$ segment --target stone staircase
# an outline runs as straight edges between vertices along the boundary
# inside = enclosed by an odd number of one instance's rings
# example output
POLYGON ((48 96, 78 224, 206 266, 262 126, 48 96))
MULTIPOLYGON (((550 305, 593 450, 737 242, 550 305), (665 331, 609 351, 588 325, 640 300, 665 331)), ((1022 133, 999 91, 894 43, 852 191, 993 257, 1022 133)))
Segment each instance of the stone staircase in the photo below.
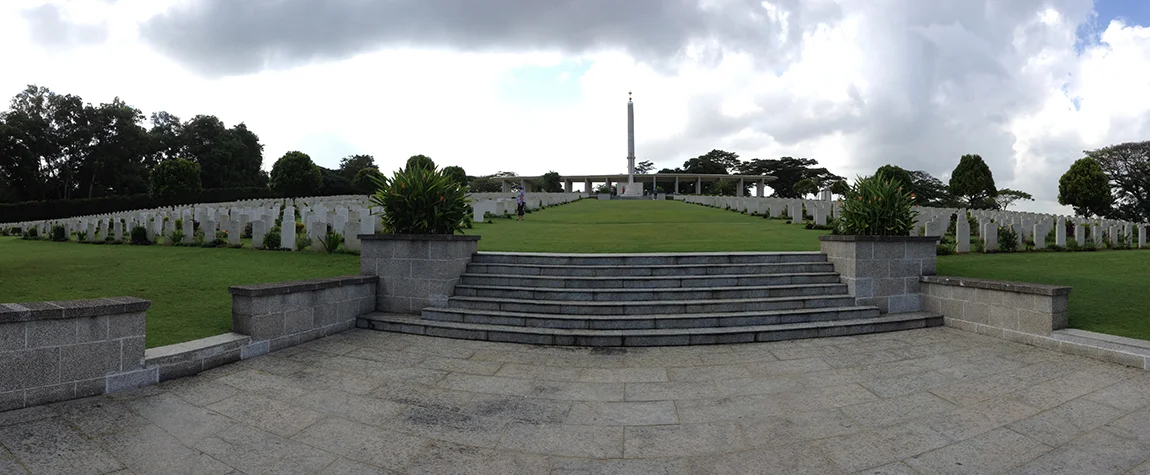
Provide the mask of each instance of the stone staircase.
POLYGON ((425 308, 420 316, 373 313, 358 318, 357 327, 465 339, 556 345, 593 346, 658 346, 755 342, 863 334, 942 325, 942 317, 926 313, 880 314, 879 308, 857 305, 824 254, 813 252, 647 254, 557 254, 477 252, 445 306, 425 308))

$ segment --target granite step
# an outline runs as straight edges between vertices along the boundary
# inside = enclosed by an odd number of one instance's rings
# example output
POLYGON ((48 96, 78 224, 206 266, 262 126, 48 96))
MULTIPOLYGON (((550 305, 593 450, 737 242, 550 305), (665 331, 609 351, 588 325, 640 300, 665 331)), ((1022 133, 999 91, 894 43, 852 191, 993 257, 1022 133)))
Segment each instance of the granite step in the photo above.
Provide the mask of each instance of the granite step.
POLYGON ((520 264, 577 266, 592 265, 633 266, 704 264, 753 264, 776 263, 808 263, 827 262, 827 256, 818 252, 739 252, 721 253, 717 252, 705 253, 633 253, 621 254, 599 253, 531 253, 501 252, 480 252, 473 256, 473 262, 485 264, 520 264))
POLYGON ((596 315, 538 314, 519 312, 449 308, 424 308, 422 319, 450 322, 546 328, 619 330, 624 329, 692 328, 750 326, 784 324, 879 317, 880 313, 878 308, 867 306, 835 307, 773 311, 678 314, 596 315))
POLYGON ((715 300, 806 296, 847 295, 847 285, 839 283, 822 284, 775 285, 771 286, 742 286, 666 288, 612 289, 603 288, 567 289, 489 285, 458 284, 455 288, 455 296, 466 297, 484 297, 502 299, 526 299, 542 301, 597 302, 628 302, 674 300, 715 300))
POLYGON ((943 325, 942 316, 923 312, 901 314, 889 314, 872 318, 751 326, 661 329, 606 330, 584 329, 560 329, 436 321, 421 318, 417 316, 374 313, 358 317, 356 325, 360 328, 461 339, 548 345, 616 347, 623 346, 673 346, 707 344, 762 342, 853 335, 904 330, 943 325))
POLYGON ((491 310, 546 314, 613 315, 656 314, 678 314, 757 311, 855 306, 855 298, 845 295, 834 295, 720 299, 682 300, 610 301, 573 301, 517 299, 482 297, 453 296, 448 299, 448 308, 491 310))
POLYGON ((487 274, 551 276, 611 277, 634 276, 686 276, 709 275, 747 275, 813 273, 825 273, 834 272, 833 264, 829 262, 710 264, 638 265, 578 265, 477 263, 473 260, 467 267, 467 274, 487 274))
POLYGON ((839 273, 831 272, 813 272, 809 273, 774 274, 708 275, 634 276, 593 277, 495 274, 480 274, 466 273, 461 276, 460 283, 466 285, 494 285, 543 288, 570 288, 574 289, 593 288, 676 288, 738 286, 755 286, 840 283, 839 273))

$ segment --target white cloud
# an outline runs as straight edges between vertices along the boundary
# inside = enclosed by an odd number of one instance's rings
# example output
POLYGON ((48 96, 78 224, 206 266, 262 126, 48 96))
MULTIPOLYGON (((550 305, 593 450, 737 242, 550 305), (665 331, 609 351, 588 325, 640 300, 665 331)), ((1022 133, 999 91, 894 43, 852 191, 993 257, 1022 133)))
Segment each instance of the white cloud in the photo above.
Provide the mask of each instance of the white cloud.
MULTIPOLYGON (((100 43, 63 48, 38 45, 22 13, 45 3, 33 0, 10 0, 0 3, 0 38, 10 55, 0 77, 0 93, 10 97, 32 83, 101 103, 118 96, 148 113, 165 110, 187 119, 196 114, 214 114, 230 125, 244 121, 265 143, 265 169, 284 153, 298 148, 329 168, 347 153, 371 153, 385 169, 397 167, 408 155, 423 153, 478 175, 507 169, 522 173, 619 173, 625 169, 625 92, 635 91, 637 156, 667 168, 714 148, 731 149, 745 158, 811 157, 842 175, 866 174, 885 162, 927 171, 945 180, 962 153, 979 153, 990 162, 1000 186, 1032 192, 1040 201, 1019 206, 1044 211, 1056 211, 1057 179, 1084 149, 1150 138, 1150 28, 1113 22, 1104 30, 1098 43, 1076 52, 1077 28, 1090 19, 1090 4, 1081 0, 915 2, 897 10, 888 2, 825 1, 809 8, 834 9, 837 15, 802 16, 785 1, 767 2, 740 26, 769 22, 782 26, 770 38, 788 45, 786 59, 771 64, 750 48, 726 48, 718 38, 698 37, 672 62, 656 64, 609 46, 568 55, 556 52, 484 53, 396 44, 336 59, 224 78, 209 78, 157 51, 140 37, 140 24, 180 2, 147 0, 53 2, 64 21, 107 26, 107 37, 100 43), (551 67, 577 61, 590 65, 583 73, 563 71, 555 84, 579 89, 577 99, 538 105, 510 100, 504 95, 511 72, 526 67, 551 67)), ((714 0, 709 13, 731 11, 733 2, 714 0)), ((777 60, 779 46, 765 46, 777 60)))

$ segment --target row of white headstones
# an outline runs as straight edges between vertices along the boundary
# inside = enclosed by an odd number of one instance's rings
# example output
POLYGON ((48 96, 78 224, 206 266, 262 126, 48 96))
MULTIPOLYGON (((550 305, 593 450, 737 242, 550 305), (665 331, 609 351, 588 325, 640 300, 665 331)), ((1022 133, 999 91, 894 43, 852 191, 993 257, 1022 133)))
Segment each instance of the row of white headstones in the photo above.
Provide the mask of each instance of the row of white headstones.
MULTIPOLYGON (((372 206, 368 196, 352 195, 268 200, 247 200, 235 202, 201 204, 39 221, 0 224, 4 228, 36 228, 40 236, 47 236, 54 225, 64 226, 68 236, 83 234, 86 241, 124 241, 135 226, 144 227, 148 240, 155 243, 160 236, 170 239, 176 233, 178 219, 182 244, 195 242, 196 222, 206 241, 214 240, 218 231, 226 232, 228 245, 239 245, 245 229, 250 223, 253 248, 263 249, 266 234, 273 229, 276 219, 282 217, 282 222, 295 223, 297 210, 306 236, 311 239, 311 250, 324 250, 320 243, 330 231, 342 235, 345 249, 360 250, 359 234, 373 234, 382 231, 381 208, 372 206)), ((472 193, 470 197, 474 222, 481 222, 489 215, 514 214, 518 198, 508 193, 472 193)), ((525 209, 533 210, 570 202, 587 196, 581 193, 530 193, 525 200, 525 209)), ((280 232, 279 249, 297 250, 297 235, 293 232, 280 232)))
MULTIPOLYGON (((1046 247, 1046 236, 1053 230, 1055 234, 1055 246, 1066 247, 1068 222, 1074 224, 1071 236, 1080 247, 1090 241, 1099 246, 1108 238, 1111 243, 1128 240, 1131 247, 1145 248, 1147 244, 1146 229, 1148 224, 1117 220, 1002 210, 974 210, 945 208, 917 207, 918 214, 911 235, 942 236, 948 229, 951 221, 955 220, 956 227, 955 236, 957 252, 969 252, 971 232, 969 221, 955 217, 971 216, 978 224, 978 234, 984 241, 985 251, 998 250, 998 227, 1008 227, 1015 231, 1019 244, 1032 239, 1037 250, 1046 247), (1137 229, 1137 241, 1132 237, 1137 229)), ((698 196, 676 196, 676 198, 687 202, 774 217, 793 217, 811 215, 815 225, 826 226, 829 220, 841 216, 841 205, 838 201, 744 197, 698 196)), ((802 223, 802 219, 794 219, 792 223, 802 223)))

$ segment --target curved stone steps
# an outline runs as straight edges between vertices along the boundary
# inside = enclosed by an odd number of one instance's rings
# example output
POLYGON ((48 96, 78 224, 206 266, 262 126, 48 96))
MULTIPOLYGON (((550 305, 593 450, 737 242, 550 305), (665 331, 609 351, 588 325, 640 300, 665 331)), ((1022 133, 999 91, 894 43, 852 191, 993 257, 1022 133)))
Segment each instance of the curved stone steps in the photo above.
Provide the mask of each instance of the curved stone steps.
POLYGON ((752 326, 673 329, 596 330, 560 329, 448 322, 424 319, 416 316, 375 313, 364 315, 357 320, 357 327, 404 333, 463 339, 565 346, 669 346, 761 342, 864 334, 912 329, 942 325, 942 316, 917 311, 916 313, 890 314, 878 317, 847 320, 752 326))
POLYGON ((824 308, 771 311, 676 314, 600 315, 539 314, 490 310, 479 310, 452 308, 425 308, 421 318, 437 321, 545 328, 614 330, 627 329, 692 328, 750 326, 858 319, 879 317, 878 308, 863 306, 824 308))
POLYGON ((528 264, 477 263, 473 262, 466 267, 469 274, 493 274, 590 277, 599 276, 678 276, 703 275, 784 274, 834 272, 833 264, 826 262, 766 263, 732 264, 689 264, 625 266, 619 265, 562 265, 528 264))
POLYGON ((566 301, 456 296, 448 298, 448 307, 455 308, 494 310, 546 314, 608 315, 617 314, 682 314, 716 312, 736 312, 855 306, 855 299, 847 295, 817 295, 788 297, 720 299, 679 300, 617 301, 566 301))
POLYGON ((757 286, 732 286, 714 287, 613 289, 603 288, 568 289, 490 285, 459 284, 455 288, 455 296, 466 297, 479 297, 505 299, 525 299, 547 301, 585 302, 592 301, 619 302, 682 300, 710 300, 813 296, 846 295, 847 285, 839 283, 757 286))
POLYGON ((809 273, 774 274, 686 275, 656 276, 558 276, 463 273, 459 283, 467 285, 499 285, 519 287, 566 288, 578 289, 587 288, 671 288, 782 285, 840 283, 839 273, 831 272, 813 272, 809 273))

